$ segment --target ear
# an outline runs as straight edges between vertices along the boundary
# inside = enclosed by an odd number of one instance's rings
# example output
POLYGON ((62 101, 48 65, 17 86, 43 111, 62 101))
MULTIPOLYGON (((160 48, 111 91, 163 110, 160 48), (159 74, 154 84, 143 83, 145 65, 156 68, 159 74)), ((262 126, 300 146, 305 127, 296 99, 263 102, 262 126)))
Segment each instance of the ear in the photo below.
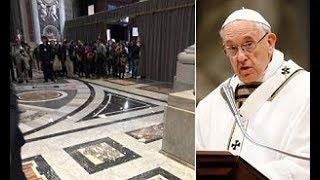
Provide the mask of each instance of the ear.
POLYGON ((275 48, 275 44, 277 39, 276 35, 273 33, 269 33, 267 38, 269 38, 267 40, 269 48, 269 53, 272 53, 274 48, 275 48))

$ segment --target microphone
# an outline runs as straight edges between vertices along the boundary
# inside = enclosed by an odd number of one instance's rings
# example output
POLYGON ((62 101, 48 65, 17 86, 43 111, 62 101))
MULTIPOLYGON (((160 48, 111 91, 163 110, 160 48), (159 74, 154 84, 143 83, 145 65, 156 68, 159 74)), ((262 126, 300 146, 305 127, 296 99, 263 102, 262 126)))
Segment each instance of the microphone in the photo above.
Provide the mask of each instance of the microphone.
POLYGON ((240 128, 241 131, 244 136, 247 139, 254 144, 277 152, 280 153, 293 157, 304 160, 306 160, 310 161, 310 157, 307 157, 301 156, 287 152, 283 150, 278 149, 264 144, 255 140, 245 131, 244 126, 242 122, 242 118, 239 111, 238 110, 235 102, 234 93, 232 88, 229 83, 227 84, 222 85, 220 92, 222 96, 227 103, 234 116, 236 122, 240 128))

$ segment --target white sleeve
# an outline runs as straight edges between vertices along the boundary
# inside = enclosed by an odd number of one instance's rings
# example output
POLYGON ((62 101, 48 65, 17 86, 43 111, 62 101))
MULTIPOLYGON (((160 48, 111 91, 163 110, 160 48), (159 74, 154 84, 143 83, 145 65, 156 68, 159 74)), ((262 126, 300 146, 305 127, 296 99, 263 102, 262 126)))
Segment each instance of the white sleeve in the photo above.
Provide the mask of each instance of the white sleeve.
MULTIPOLYGON (((310 161, 304 160, 284 155, 280 155, 283 157, 281 159, 267 163, 261 169, 262 173, 271 179, 290 179, 294 180, 309 179, 310 177, 310 161)), ((310 103, 309 98, 306 104, 301 108, 296 117, 293 121, 294 121, 293 128, 289 136, 285 146, 286 151, 292 152, 292 153, 303 156, 310 157, 310 103)))
POLYGON ((204 102, 205 101, 200 101, 197 107, 196 106, 195 123, 195 134, 196 146, 196 150, 202 150, 206 149, 204 137, 203 139, 203 126, 205 126, 205 124, 202 124, 206 121, 204 119, 208 117, 208 115, 210 114, 206 113, 208 108, 204 102))

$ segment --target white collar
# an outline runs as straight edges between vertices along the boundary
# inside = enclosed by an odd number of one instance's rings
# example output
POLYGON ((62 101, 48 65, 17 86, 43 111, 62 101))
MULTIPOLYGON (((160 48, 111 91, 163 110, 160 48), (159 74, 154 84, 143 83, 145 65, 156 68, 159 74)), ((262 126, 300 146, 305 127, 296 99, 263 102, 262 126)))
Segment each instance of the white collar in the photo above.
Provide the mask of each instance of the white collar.
POLYGON ((262 82, 264 82, 276 73, 276 71, 280 68, 284 61, 284 54, 280 51, 276 49, 274 49, 271 62, 268 65, 264 73, 264 74, 260 80, 262 82))

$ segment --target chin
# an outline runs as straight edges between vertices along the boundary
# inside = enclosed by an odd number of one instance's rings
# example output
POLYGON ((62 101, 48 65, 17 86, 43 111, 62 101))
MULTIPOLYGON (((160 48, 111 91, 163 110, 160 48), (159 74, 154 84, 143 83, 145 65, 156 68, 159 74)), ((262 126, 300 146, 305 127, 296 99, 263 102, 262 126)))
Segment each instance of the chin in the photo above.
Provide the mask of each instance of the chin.
POLYGON ((239 74, 239 78, 241 81, 242 82, 246 84, 254 82, 256 82, 260 79, 256 76, 252 75, 240 76, 239 74))

